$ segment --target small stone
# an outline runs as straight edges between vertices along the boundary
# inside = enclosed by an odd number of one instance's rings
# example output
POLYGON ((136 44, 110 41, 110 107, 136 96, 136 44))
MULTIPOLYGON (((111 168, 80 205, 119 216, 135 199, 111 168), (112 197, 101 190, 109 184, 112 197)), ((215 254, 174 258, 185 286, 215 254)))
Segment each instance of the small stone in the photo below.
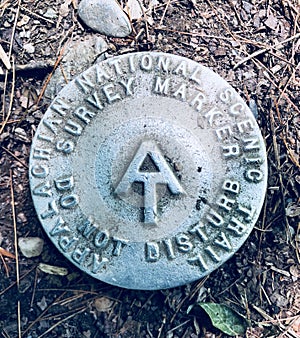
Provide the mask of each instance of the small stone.
POLYGON ((132 21, 133 20, 138 20, 142 18, 144 9, 141 5, 141 2, 138 0, 128 0, 126 5, 128 14, 132 21))
POLYGON ((132 31, 130 23, 128 18, 118 3, 114 0, 82 0, 78 8, 78 14, 85 24, 94 30, 105 35, 115 37, 125 37, 129 35, 132 31))
POLYGON ((23 48, 27 53, 32 54, 35 52, 35 48, 33 44, 29 43, 26 44, 25 45, 24 43, 23 48))
POLYGON ((43 296, 40 302, 37 302, 37 304, 42 311, 44 311, 47 307, 48 306, 46 300, 45 296, 43 296))
POLYGON ((297 203, 293 202, 292 202, 288 204, 286 208, 286 216, 291 217, 296 217, 300 215, 300 207, 297 203))
POLYGON ((94 305, 95 307, 98 312, 107 312, 111 309, 113 305, 113 301, 110 299, 106 297, 101 297, 96 299, 95 298, 94 305))
POLYGON ((18 241, 18 243, 20 250, 24 256, 28 258, 35 257, 39 256, 43 250, 44 240, 38 237, 28 237, 26 238, 20 237, 18 241))
POLYGON ((266 26, 271 29, 274 30, 276 29, 278 22, 278 20, 274 15, 270 14, 265 22, 264 21, 265 26, 266 26))
POLYGON ((46 12, 44 13, 44 17, 51 19, 55 19, 57 17, 57 13, 56 12, 53 8, 49 7, 48 7, 46 12))
POLYGON ((30 142, 29 138, 28 138, 26 133, 24 129, 19 127, 15 129, 15 139, 23 142, 30 142))
POLYGON ((30 17, 26 15, 25 14, 17 24, 17 27, 21 27, 25 25, 29 22, 30 18, 30 17))
POLYGON ((82 72, 96 62, 101 58, 99 61, 102 61, 104 52, 108 49, 108 46, 104 39, 98 36, 92 35, 88 35, 82 40, 73 41, 69 42, 65 49, 65 50, 61 64, 61 68, 63 69, 63 74, 60 68, 55 71, 47 87, 44 95, 52 100, 58 93, 66 84, 66 80, 70 81, 77 75, 82 72))

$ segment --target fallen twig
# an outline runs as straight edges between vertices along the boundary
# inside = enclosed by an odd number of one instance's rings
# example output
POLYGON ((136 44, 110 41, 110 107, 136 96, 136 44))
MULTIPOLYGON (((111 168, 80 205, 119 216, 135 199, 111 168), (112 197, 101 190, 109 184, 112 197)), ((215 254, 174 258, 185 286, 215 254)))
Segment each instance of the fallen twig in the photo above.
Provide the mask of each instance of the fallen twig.
POLYGON ((47 18, 45 18, 45 17, 31 11, 25 7, 21 6, 21 9, 26 11, 32 15, 33 16, 43 20, 50 23, 54 25, 55 23, 55 22, 47 18))
POLYGON ((18 327, 18 338, 21 338, 22 337, 21 328, 21 307, 20 300, 18 300, 17 305, 17 311, 18 327))
MULTIPOLYGON (((3 103, 3 122, 0 129, 0 135, 1 135, 10 117, 12 109, 14 95, 15 83, 15 76, 14 61, 14 57, 12 63, 13 74, 12 85, 10 99, 8 112, 6 116, 5 115, 4 104, 5 106, 5 101, 3 103)), ((4 86, 4 95, 3 93, 4 101, 5 99, 5 90, 6 88, 4 86)), ((6 71, 6 75, 9 74, 6 71)), ((7 80, 7 76, 6 76, 6 80, 7 80)))
POLYGON ((1 147, 2 149, 10 155, 17 161, 27 169, 28 169, 28 165, 26 164, 22 161, 15 155, 9 150, 6 148, 2 146, 1 147))
POLYGON ((41 338, 45 336, 49 333, 56 327, 62 323, 69 320, 70 319, 78 314, 82 313, 83 312, 87 309, 87 306, 85 306, 83 307, 76 312, 65 318, 59 321, 52 326, 41 335, 37 338, 41 338))
POLYGON ((10 171, 10 183, 11 199, 12 217, 13 221, 14 235, 15 255, 16 263, 16 280, 18 290, 19 288, 19 280, 20 282, 19 273, 19 268, 18 249, 17 230, 16 220, 15 207, 14 191, 13 186, 13 173, 11 168, 10 171))
POLYGON ((242 60, 240 61, 235 65, 234 64, 233 70, 234 70, 244 63, 254 58, 259 55, 264 53, 268 51, 284 44, 300 37, 300 33, 296 34, 283 41, 279 42, 274 45, 261 49, 251 54, 242 60))

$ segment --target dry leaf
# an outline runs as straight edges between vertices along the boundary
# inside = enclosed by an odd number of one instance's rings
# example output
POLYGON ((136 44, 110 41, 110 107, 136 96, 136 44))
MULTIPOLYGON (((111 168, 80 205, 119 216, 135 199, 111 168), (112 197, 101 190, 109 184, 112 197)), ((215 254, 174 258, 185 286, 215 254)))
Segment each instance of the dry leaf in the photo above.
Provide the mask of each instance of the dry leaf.
POLYGON ((29 22, 30 18, 30 17, 26 15, 25 14, 17 24, 18 27, 21 27, 25 25, 29 22))
POLYGON ((16 258, 15 255, 9 252, 1 247, 0 248, 0 254, 7 257, 15 259, 16 258))
POLYGON ((293 203, 289 203, 286 208, 286 216, 291 217, 295 217, 300 215, 300 207, 297 203, 291 202, 293 203))
POLYGON ((66 17, 69 13, 69 5, 70 5, 72 1, 70 0, 65 1, 60 7, 59 14, 62 17, 66 17))

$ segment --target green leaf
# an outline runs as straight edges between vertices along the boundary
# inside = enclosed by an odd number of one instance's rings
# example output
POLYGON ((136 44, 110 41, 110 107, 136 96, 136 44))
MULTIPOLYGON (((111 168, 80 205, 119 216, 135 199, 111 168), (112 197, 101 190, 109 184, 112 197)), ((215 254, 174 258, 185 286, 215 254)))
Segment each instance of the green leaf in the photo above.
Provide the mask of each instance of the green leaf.
POLYGON ((246 319, 226 305, 225 304, 207 303, 197 303, 208 315, 211 319, 212 325, 220 330, 224 333, 231 336, 240 335, 244 335, 247 329, 248 323, 246 319))

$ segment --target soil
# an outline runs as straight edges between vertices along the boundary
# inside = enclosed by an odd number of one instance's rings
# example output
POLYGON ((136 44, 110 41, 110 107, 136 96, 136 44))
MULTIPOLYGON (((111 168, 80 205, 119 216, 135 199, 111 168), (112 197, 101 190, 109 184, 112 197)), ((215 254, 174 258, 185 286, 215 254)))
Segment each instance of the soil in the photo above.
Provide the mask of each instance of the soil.
POLYGON ((43 95, 47 80, 54 68, 59 68, 63 47, 68 40, 77 40, 92 32, 78 20, 76 0, 50 0, 46 2, 35 0, 2 0, 0 4, 0 43, 12 66, 9 71, 0 60, 0 89, 1 99, 0 132, 0 328, 1 337, 123 337, 169 337, 228 337, 212 325, 205 313, 194 310, 188 313, 187 309, 198 302, 210 302, 228 305, 249 320, 249 327, 244 337, 300 337, 300 257, 299 194, 300 174, 299 170, 300 130, 300 8, 296 0, 227 1, 165 0, 143 0, 144 14, 141 19, 132 20, 133 32, 128 38, 104 38, 109 46, 108 54, 115 55, 136 51, 162 51, 188 57, 209 67, 228 81, 246 101, 255 115, 266 143, 269 171, 267 195, 260 217, 251 235, 239 251, 216 271, 203 280, 174 289, 155 291, 132 291, 108 285, 91 278, 76 268, 62 256, 49 240, 38 221, 31 199, 28 180, 28 160, 32 138, 39 122, 49 103, 43 95), (42 254, 34 258, 25 258, 15 246, 18 237, 42 237, 45 242, 42 254), (67 268, 68 274, 64 276, 47 274, 38 268, 39 262, 67 268))

